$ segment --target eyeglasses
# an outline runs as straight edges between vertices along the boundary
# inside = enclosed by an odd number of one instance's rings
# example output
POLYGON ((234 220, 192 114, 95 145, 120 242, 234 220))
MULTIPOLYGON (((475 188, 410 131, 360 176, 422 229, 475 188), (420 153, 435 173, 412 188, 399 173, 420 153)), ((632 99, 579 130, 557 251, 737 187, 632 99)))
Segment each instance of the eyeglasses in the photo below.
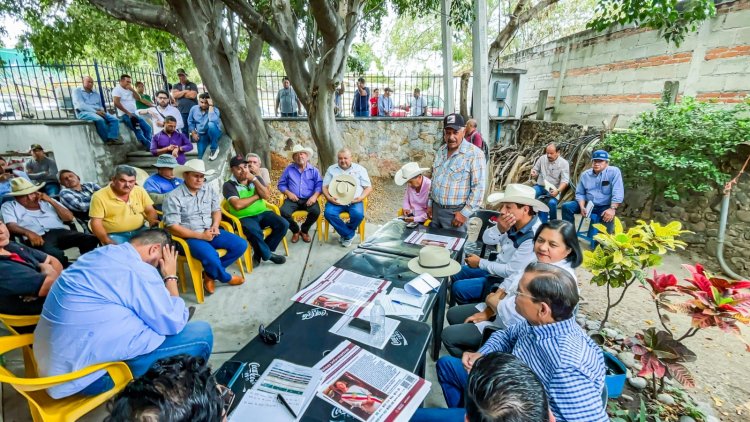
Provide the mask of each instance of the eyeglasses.
POLYGON ((232 405, 235 398, 235 395, 233 391, 227 387, 223 385, 217 384, 217 388, 219 392, 219 397, 222 402, 223 409, 224 415, 228 415, 230 409, 232 405))
POLYGON ((279 325, 277 333, 266 329, 262 323, 259 328, 259 336, 263 342, 270 345, 274 345, 280 343, 282 333, 280 325, 279 325))
POLYGON ((520 290, 517 290, 516 293, 517 296, 525 296, 529 298, 534 301, 535 301, 538 299, 532 295, 528 293, 521 292, 520 290))

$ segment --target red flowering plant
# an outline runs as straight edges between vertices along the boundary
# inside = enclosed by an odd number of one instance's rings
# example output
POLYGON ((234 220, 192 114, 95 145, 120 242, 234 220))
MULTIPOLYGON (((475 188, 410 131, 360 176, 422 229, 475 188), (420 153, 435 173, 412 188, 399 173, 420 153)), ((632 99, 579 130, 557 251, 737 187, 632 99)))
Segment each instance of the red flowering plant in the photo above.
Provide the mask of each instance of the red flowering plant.
POLYGON ((750 281, 736 281, 728 280, 706 272, 700 264, 693 266, 685 265, 691 276, 684 280, 689 284, 679 283, 674 274, 659 274, 654 271, 654 277, 645 279, 650 289, 663 330, 658 331, 653 327, 638 333, 628 341, 635 356, 643 365, 638 375, 650 381, 654 398, 664 388, 664 377, 672 378, 688 388, 694 386, 693 377, 682 363, 694 361, 697 356, 682 343, 684 339, 694 336, 699 330, 712 327, 717 327, 724 331, 738 336, 746 345, 746 350, 750 352, 750 346, 739 336, 740 330, 738 323, 750 324, 750 281), (691 319, 691 327, 679 337, 667 326, 668 316, 662 313, 662 309, 672 313, 687 314, 691 319), (686 297, 687 301, 677 302, 672 299, 686 297))

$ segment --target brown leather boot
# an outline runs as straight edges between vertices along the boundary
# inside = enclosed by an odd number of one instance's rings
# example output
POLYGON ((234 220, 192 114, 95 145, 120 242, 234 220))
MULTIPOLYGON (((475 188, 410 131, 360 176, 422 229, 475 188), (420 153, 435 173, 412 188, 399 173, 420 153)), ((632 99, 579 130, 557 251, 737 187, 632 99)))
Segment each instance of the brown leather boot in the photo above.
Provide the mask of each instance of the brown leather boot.
POLYGON ((210 295, 214 293, 215 291, 215 283, 214 279, 210 278, 204 271, 203 276, 203 284, 205 292, 210 295))
POLYGON ((297 233, 293 233, 291 240, 292 243, 297 243, 299 241, 300 237, 300 233, 298 231, 297 233))
POLYGON ((308 233, 300 232, 302 239, 305 243, 310 243, 311 241, 311 239, 308 233))
POLYGON ((245 282, 244 278, 238 275, 233 275, 228 284, 234 286, 243 284, 245 282))

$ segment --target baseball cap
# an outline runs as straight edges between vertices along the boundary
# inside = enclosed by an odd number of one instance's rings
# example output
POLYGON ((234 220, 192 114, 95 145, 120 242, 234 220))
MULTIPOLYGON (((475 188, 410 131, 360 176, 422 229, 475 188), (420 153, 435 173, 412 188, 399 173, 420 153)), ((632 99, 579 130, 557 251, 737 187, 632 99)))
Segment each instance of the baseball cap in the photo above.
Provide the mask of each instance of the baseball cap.
POLYGON ((32 144, 30 148, 31 151, 38 150, 43 150, 43 147, 39 144, 32 144))
POLYGON ((451 128, 455 130, 458 130, 465 127, 464 119, 462 115, 457 113, 453 113, 448 115, 444 118, 444 128, 451 128))
POLYGON ((182 74, 186 75, 186 73, 184 69, 182 68, 178 68, 177 70, 177 74, 180 75, 184 75, 182 74))
POLYGON ((592 160, 601 160, 608 161, 609 163, 610 158, 608 152, 603 150, 596 150, 592 155, 592 160))
POLYGON ((246 164, 247 163, 246 159, 242 156, 234 156, 230 161, 230 167, 233 167, 238 166, 242 164, 246 164))

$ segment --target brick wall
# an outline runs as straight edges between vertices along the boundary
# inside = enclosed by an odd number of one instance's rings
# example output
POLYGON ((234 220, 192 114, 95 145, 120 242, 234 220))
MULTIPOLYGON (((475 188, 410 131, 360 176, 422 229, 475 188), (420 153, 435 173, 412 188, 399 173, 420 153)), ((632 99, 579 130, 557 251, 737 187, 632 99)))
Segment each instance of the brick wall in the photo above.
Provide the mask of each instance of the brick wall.
POLYGON ((653 107, 653 103, 659 100, 665 81, 679 81, 679 95, 694 96, 701 100, 712 100, 728 104, 741 102, 750 92, 750 0, 736 0, 717 5, 717 17, 705 22, 678 47, 667 43, 653 30, 619 27, 605 34, 587 31, 501 58, 498 66, 527 69, 527 82, 520 95, 521 105, 527 107, 527 112, 535 110, 539 91, 548 90, 547 106, 555 106, 553 119, 582 124, 599 124, 617 114, 621 115, 617 127, 624 127, 639 113, 653 107))

